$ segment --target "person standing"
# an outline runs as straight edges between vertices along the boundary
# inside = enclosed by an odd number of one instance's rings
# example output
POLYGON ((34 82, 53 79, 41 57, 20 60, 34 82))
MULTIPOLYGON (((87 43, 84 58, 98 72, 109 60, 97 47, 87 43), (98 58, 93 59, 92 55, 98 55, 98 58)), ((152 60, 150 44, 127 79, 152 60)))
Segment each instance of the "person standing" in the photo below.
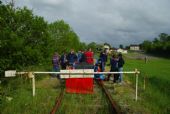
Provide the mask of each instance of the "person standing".
POLYGON ((75 67, 75 64, 77 60, 77 58, 76 54, 75 54, 73 49, 71 49, 71 52, 67 55, 67 59, 70 67, 71 66, 74 70, 75 67))
POLYGON ((94 59, 93 61, 94 56, 92 51, 90 47, 88 50, 88 51, 85 52, 86 63, 93 65, 94 63, 94 59))
MULTIPOLYGON (((53 70, 55 72, 59 72, 60 70, 60 65, 59 67, 60 63, 59 61, 60 59, 59 54, 56 52, 55 52, 52 58, 53 70)), ((59 75, 58 76, 57 74, 58 78, 60 78, 59 75)), ((55 76, 55 75, 54 74, 54 76, 55 76)))
POLYGON ((88 52, 87 50, 84 54, 85 56, 85 60, 87 65, 87 69, 93 69, 94 67, 94 55, 90 47, 88 50, 88 52))
POLYGON ((82 56, 82 51, 78 51, 77 58, 78 63, 80 63, 82 56))
POLYGON ((67 56, 65 52, 64 52, 60 59, 61 70, 62 69, 66 69, 67 63, 67 56))
POLYGON ((105 67, 107 60, 107 55, 105 51, 104 51, 100 53, 100 58, 102 62, 102 73, 105 69, 105 67))
MULTIPOLYGON (((118 71, 121 72, 123 71, 123 66, 125 63, 125 62, 123 58, 121 53, 119 53, 118 56, 118 71)), ((119 82, 122 83, 123 79, 123 73, 120 73, 119 76, 119 82)))
MULTIPOLYGON (((113 54, 111 59, 110 60, 110 66, 111 64, 110 72, 117 72, 118 70, 118 60, 115 54, 113 54)), ((114 79, 113 80, 114 83, 118 81, 119 75, 117 74, 113 74, 114 79)), ((108 76, 108 79, 106 80, 109 80, 111 75, 110 73, 108 76)))
POLYGON ((85 55, 85 51, 83 49, 81 52, 81 57, 79 61, 81 63, 85 63, 86 61, 85 55))

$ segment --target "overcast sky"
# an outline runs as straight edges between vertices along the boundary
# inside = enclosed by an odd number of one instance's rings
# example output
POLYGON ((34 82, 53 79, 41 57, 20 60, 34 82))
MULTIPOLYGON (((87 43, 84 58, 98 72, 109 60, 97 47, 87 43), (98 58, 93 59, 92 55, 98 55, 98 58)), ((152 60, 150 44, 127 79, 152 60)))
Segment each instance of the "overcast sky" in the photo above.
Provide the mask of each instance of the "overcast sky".
MULTIPOLYGON (((15 6, 21 7, 26 6, 33 10, 34 14, 44 17, 44 19, 50 23, 55 21, 59 19, 62 19, 69 24, 78 35, 81 41, 89 43, 93 41, 98 43, 102 43, 107 42, 114 46, 119 46, 119 44, 127 45, 132 44, 137 44, 142 42, 145 40, 152 40, 156 37, 162 32, 170 34, 170 0, 15 0, 15 6)), ((1 0, 4 2, 8 2, 10 0, 1 0)))

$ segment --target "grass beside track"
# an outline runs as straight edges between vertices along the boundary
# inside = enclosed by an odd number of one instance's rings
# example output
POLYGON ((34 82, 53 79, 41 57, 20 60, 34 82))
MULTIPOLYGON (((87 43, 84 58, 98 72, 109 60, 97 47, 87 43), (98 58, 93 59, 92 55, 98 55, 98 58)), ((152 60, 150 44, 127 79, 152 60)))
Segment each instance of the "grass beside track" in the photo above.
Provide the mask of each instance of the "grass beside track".
POLYGON ((102 89, 98 86, 100 85, 95 84, 94 87, 94 93, 92 94, 77 94, 65 93, 60 107, 57 113, 62 114, 109 114, 111 113, 109 108, 109 104, 108 100, 105 95, 102 91, 102 89))
MULTIPOLYGON (((170 60, 168 59, 161 58, 149 56, 140 53, 130 53, 127 55, 125 55, 126 64, 125 65, 124 70, 128 71, 129 70, 134 70, 135 68, 139 68, 138 69, 141 73, 139 76, 139 96, 141 97, 140 101, 142 106, 146 108, 152 112, 150 113, 158 113, 165 114, 170 112, 170 69, 170 60), (145 63, 144 59, 145 55, 148 59, 147 63, 145 63), (144 88, 144 78, 146 83, 145 86, 145 91, 144 88)), ((133 84, 133 87, 135 84, 135 78, 131 76, 129 76, 128 79, 130 79, 133 84)))
POLYGON ((2 102, 0 105, 0 109, 2 114, 48 114, 54 105, 54 102, 56 98, 57 95, 58 97, 60 90, 60 85, 57 85, 57 83, 59 84, 57 79, 55 78, 52 79, 47 77, 42 80, 36 81, 36 94, 33 98, 32 93, 32 84, 30 79, 27 79, 19 77, 20 78, 12 79, 8 80, 8 85, 6 85, 3 89, 4 96, 3 94, 2 97, 2 102))
MULTIPOLYGON (((153 57, 148 56, 148 61, 146 64, 144 60, 145 55, 137 53, 129 53, 126 55, 124 55, 125 61, 124 71, 131 71, 137 68, 141 73, 139 76, 139 98, 137 103, 135 100, 135 77, 132 75, 128 75, 124 76, 125 85, 113 84, 110 80, 109 82, 105 82, 105 86, 110 90, 108 91, 112 94, 114 101, 115 99, 127 114, 135 113, 148 114, 168 114, 170 111, 170 69, 170 60, 168 59, 153 57), (144 91, 143 84, 144 86, 144 77, 146 81, 146 86, 144 91)), ((51 78, 48 76, 36 76, 36 96, 32 98, 32 86, 31 79, 26 78, 22 77, 14 78, 10 78, 6 79, 5 85, 0 84, 0 112, 3 114, 49 114, 54 105, 56 98, 59 94, 61 89, 61 86, 56 78, 51 78)), ((88 114, 93 113, 91 114, 97 113, 108 114, 108 105, 102 92, 99 88, 95 86, 94 94, 90 95, 72 94, 65 94, 59 112, 63 114, 88 114)), ((39 70, 43 71, 44 68, 36 67, 38 68, 31 67, 30 70, 33 71, 39 70)), ((109 70, 109 66, 105 69, 109 70)), ((50 68, 45 70, 50 71, 50 68)))

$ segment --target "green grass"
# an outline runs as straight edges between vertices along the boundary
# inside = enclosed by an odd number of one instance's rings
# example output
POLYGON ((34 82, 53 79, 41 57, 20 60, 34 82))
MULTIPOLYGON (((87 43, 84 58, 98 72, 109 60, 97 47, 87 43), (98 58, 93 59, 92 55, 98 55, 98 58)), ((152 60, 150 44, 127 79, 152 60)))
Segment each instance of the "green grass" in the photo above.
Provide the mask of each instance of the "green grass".
POLYGON ((4 92, 3 99, 0 109, 1 107, 1 113, 4 114, 48 114, 53 107, 55 102, 56 97, 59 95, 60 89, 61 88, 57 88, 57 83, 58 83, 57 79, 51 79, 47 78, 42 81, 44 82, 38 81, 36 83, 36 94, 33 98, 32 93, 32 86, 30 80, 24 81, 25 80, 23 77, 21 80, 19 76, 19 78, 11 80, 7 83, 9 84, 4 87, 4 92), (12 100, 8 100, 8 98, 12 98, 12 100), (51 84, 46 84, 46 83, 50 83, 51 84), (47 85, 49 86, 44 86, 47 85))
POLYGON ((56 113, 63 114, 108 114, 112 113, 108 111, 110 111, 108 101, 106 97, 103 93, 101 89, 101 88, 98 87, 98 85, 95 85, 94 88, 94 93, 92 94, 76 94, 66 93, 64 94, 64 98, 62 102, 61 106, 58 112, 56 113))
MULTIPOLYGON (((2 114, 49 114, 54 105, 56 97, 58 96, 61 90, 59 82, 56 78, 50 78, 50 76, 46 75, 36 75, 35 83, 36 89, 34 98, 32 95, 32 79, 30 79, 25 75, 23 76, 18 76, 14 78, 5 78, 0 85, 1 90, 0 97, 1 95, 0 104, 0 110, 2 114)), ((51 65, 45 64, 47 65, 32 66, 25 68, 23 68, 23 71, 52 71, 52 69, 51 65)))
MULTIPOLYGON (((124 70, 128 71, 129 70, 134 70, 136 67, 141 73, 139 76, 140 85, 139 83, 140 89, 140 96, 142 99, 142 104, 152 112, 155 113, 168 113, 168 111, 170 111, 170 71, 170 60, 168 59, 158 58, 150 57, 148 63, 147 61, 146 65, 143 59, 139 59, 131 58, 126 57, 126 63, 124 69, 124 70), (146 88, 147 89, 143 90, 143 81, 145 76, 146 78, 146 88)), ((131 56, 130 55, 134 57, 136 56, 140 56, 136 53, 132 53, 127 56, 131 56)), ((134 79, 130 78, 132 79, 134 83, 134 79)))
MULTIPOLYGON (((49 76, 36 75, 36 94, 34 98, 32 95, 32 80, 28 78, 19 76, 15 78, 8 78, 4 80, 0 87, 2 87, 2 99, 0 105, 0 109, 2 114, 49 114, 54 105, 57 96, 59 96, 61 90, 61 86, 56 78, 49 78, 49 76), (12 100, 7 99, 12 97, 12 100)), ((66 93, 65 92, 63 101, 59 111, 56 113, 67 114, 86 114, 88 113, 109 114, 109 106, 105 96, 102 92, 99 87, 95 86, 94 89, 94 94, 72 94, 66 93)), ((41 71, 47 70, 46 67, 42 66, 38 66, 34 67, 30 67, 24 70, 27 71, 41 71)))
POLYGON ((112 97, 121 108, 122 112, 128 114, 150 114, 150 112, 147 108, 146 109, 143 105, 141 101, 141 98, 138 97, 138 101, 135 100, 135 91, 130 85, 126 83, 122 85, 117 84, 113 84, 113 82, 111 81, 107 82, 105 82, 105 86, 108 90, 111 93, 112 97))
MULTIPOLYGON (((125 62, 124 71, 131 71, 137 68, 141 73, 139 76, 139 98, 137 103, 134 99, 135 97, 135 89, 134 91, 135 83, 135 77, 132 75, 125 75, 125 81, 130 80, 130 85, 126 86, 113 85, 112 82, 105 83, 107 87, 112 94, 113 98, 122 106, 127 113, 141 113, 168 114, 170 111, 170 67, 170 60, 166 59, 153 57, 149 57, 149 61, 146 65, 142 57, 145 55, 135 53, 130 53, 125 56, 125 62), (146 90, 143 89, 143 82, 145 76, 146 78, 146 90)), ((47 114, 50 112, 54 105, 56 97, 60 94, 61 87, 57 79, 52 78, 52 79, 48 76, 36 75, 36 96, 32 98, 32 86, 31 79, 21 77, 15 78, 9 78, 3 81, 0 87, 0 110, 2 114, 47 114), (13 100, 9 100, 10 97, 13 100)), ((99 113, 105 114, 109 113, 108 111, 108 104, 104 96, 97 86, 95 90, 94 94, 87 95, 75 94, 71 94, 65 93, 63 101, 60 108, 59 113, 66 114, 76 114, 99 113)), ((52 71, 50 65, 45 66, 41 65, 40 66, 32 67, 25 69, 25 71, 52 71)), ((108 66, 106 69, 108 70, 108 66)))

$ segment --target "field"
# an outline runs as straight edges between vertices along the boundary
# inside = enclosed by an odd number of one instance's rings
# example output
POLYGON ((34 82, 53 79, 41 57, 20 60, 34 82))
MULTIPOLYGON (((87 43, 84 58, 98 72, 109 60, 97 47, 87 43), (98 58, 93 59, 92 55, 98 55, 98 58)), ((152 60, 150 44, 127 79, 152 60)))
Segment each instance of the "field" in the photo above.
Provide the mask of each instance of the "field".
POLYGON ((126 63, 124 70, 132 70, 136 68, 141 71, 140 78, 140 85, 139 83, 140 88, 139 92, 140 92, 141 101, 142 105, 153 113, 168 113, 170 110, 170 85, 169 87, 170 83, 170 59, 158 58, 151 56, 145 55, 137 53, 131 53, 127 55, 125 55, 126 63), (144 91, 143 85, 143 82, 145 78, 146 86, 144 91), (147 56, 148 61, 145 64, 144 57, 147 56))
MULTIPOLYGON (((143 58, 147 55, 136 53, 130 53, 124 56, 126 62, 124 67, 124 71, 131 71, 137 68, 141 73, 139 76, 139 98, 137 102, 135 100, 135 79, 134 75, 124 75, 124 83, 121 85, 117 84, 113 84, 112 81, 105 82, 105 85, 112 94, 114 100, 116 100, 122 108, 123 111, 130 114, 133 113, 143 113, 141 114, 150 113, 154 113, 167 114, 170 110, 170 86, 169 88, 170 82, 170 59, 159 58, 148 56, 148 60, 146 64, 143 58), (145 81, 145 90, 144 87, 144 79, 145 81)), ((56 97, 58 96, 63 86, 59 82, 59 80, 50 76, 46 76, 38 75, 36 78, 36 96, 32 98, 32 90, 31 79, 23 77, 5 79, 1 84, 1 90, 0 109, 2 114, 46 114, 50 112, 54 105, 56 97)), ((90 113, 95 114, 104 113, 109 114, 106 100, 101 92, 98 87, 95 87, 94 94, 90 95, 65 94, 63 101, 60 108, 59 113, 71 114, 74 113, 81 114, 79 113, 85 114, 90 113)), ((48 66, 46 68, 34 67, 28 69, 35 70, 51 70, 48 66)))

